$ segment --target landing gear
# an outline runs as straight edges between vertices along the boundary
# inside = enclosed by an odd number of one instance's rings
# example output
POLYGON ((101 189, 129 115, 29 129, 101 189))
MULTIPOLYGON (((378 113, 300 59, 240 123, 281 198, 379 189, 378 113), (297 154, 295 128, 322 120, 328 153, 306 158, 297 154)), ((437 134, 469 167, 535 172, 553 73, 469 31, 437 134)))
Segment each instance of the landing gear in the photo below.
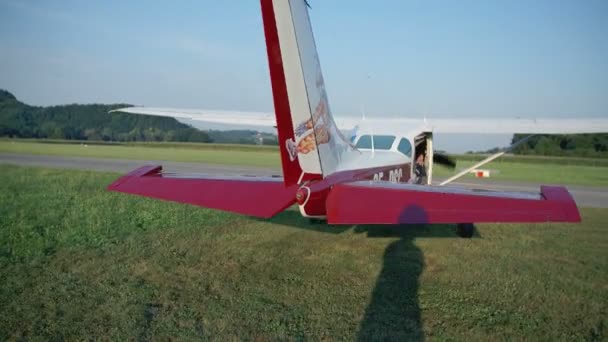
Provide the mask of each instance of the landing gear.
POLYGON ((473 223, 461 223, 457 225, 457 233, 460 237, 465 238, 470 238, 474 235, 475 227, 473 223))

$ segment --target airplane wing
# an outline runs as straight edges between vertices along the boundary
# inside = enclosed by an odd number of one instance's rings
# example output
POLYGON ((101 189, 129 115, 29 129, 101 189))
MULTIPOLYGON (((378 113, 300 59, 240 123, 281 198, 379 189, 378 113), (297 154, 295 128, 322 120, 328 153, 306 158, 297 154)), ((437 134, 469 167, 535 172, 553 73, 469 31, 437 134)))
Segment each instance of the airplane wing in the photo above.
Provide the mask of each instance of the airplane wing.
POLYGON ((169 117, 187 119, 211 123, 217 123, 231 125, 237 125, 271 127, 276 127, 276 120, 273 113, 251 112, 228 111, 214 110, 180 109, 166 108, 138 107, 127 107, 110 111, 111 112, 116 112, 169 117))
POLYGON ((285 187, 281 177, 256 177, 250 176, 220 177, 211 175, 191 174, 179 174, 163 173, 161 166, 143 166, 120 178, 108 186, 108 190, 165 200, 189 204, 263 218, 270 218, 295 203, 295 194, 297 187, 285 187))
MULTIPOLYGON (((542 118, 536 119, 514 118, 461 118, 457 119, 425 118, 370 117, 364 120, 356 117, 335 117, 339 129, 348 130, 358 125, 362 131, 370 130, 380 135, 387 128, 393 131, 397 129, 407 130, 413 127, 436 133, 478 133, 499 134, 504 133, 557 134, 602 133, 608 132, 608 118, 578 118, 574 119, 562 118, 542 118)), ((118 112, 189 119, 197 121, 230 125, 270 127, 276 127, 276 121, 274 113, 234 111, 183 109, 142 107, 128 107, 110 111, 118 112)))
POLYGON ((436 119, 431 118, 423 119, 399 118, 370 118, 365 121, 365 126, 361 126, 361 130, 372 131, 378 134, 388 129, 394 131, 396 127, 415 127, 425 131, 436 133, 472 133, 505 134, 521 133, 526 134, 568 134, 591 133, 608 133, 608 118, 578 118, 574 119, 564 118, 549 118, 533 119, 515 118, 511 119, 505 118, 480 118, 436 119))
POLYGON ((580 216, 576 204, 565 187, 542 186, 538 194, 476 190, 446 187, 438 187, 376 181, 357 181, 357 182, 337 184, 332 189, 326 201, 328 223, 333 224, 425 224, 448 223, 495 222, 580 222, 580 216))

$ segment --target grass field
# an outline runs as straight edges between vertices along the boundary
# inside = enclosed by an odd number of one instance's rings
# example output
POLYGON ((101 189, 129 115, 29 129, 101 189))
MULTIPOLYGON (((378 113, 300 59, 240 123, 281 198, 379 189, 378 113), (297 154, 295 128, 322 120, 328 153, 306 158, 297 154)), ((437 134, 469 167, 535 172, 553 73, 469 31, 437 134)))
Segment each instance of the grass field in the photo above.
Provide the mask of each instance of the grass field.
POLYGON ((276 148, 252 148, 248 146, 238 145, 190 144, 170 144, 166 147, 157 143, 147 144, 117 145, 99 144, 85 144, 41 143, 42 142, 0 140, 0 152, 19 153, 46 155, 71 156, 101 158, 161 160, 184 162, 197 162, 230 165, 242 165, 264 167, 280 167, 280 157, 276 148))
POLYGON ((97 338, 112 340, 145 339, 324 339, 383 338, 403 340, 420 339, 491 340, 602 340, 606 338, 608 303, 608 210, 582 209, 583 224, 478 225, 478 236, 468 241, 456 237, 452 226, 332 227, 308 224, 296 211, 288 211, 269 221, 109 192, 103 189, 118 176, 114 174, 0 166, 0 340, 77 340, 97 338))
MULTIPOLYGON (((128 159, 162 160, 184 162, 200 162, 217 164, 267 167, 280 169, 280 161, 276 147, 259 147, 240 145, 190 144, 171 143, 166 145, 158 143, 119 145, 102 144, 98 145, 66 144, 62 141, 54 142, 0 140, 0 152, 69 156, 128 159)), ((517 157, 502 158, 483 167, 495 171, 491 179, 553 184, 608 186, 608 166, 603 159, 577 159, 553 157, 517 157)), ((467 155, 458 157, 457 171, 474 164, 476 157, 467 155)), ((455 172, 438 166, 434 167, 434 177, 446 178, 455 172)))
MULTIPOLYGON (((583 185, 592 186, 608 186, 608 167, 590 166, 584 165, 580 166, 572 165, 557 165, 551 164, 545 165, 541 163, 523 163, 503 161, 495 161, 483 166, 482 169, 490 169, 491 175, 489 182, 493 180, 518 181, 545 184, 583 185)), ((446 178, 454 174, 454 171, 440 167, 434 168, 434 177, 439 177, 446 178)), ((475 162, 458 160, 457 165, 457 170, 461 170, 466 168, 472 166, 475 162)), ((473 175, 469 175, 464 178, 473 178, 473 175)))

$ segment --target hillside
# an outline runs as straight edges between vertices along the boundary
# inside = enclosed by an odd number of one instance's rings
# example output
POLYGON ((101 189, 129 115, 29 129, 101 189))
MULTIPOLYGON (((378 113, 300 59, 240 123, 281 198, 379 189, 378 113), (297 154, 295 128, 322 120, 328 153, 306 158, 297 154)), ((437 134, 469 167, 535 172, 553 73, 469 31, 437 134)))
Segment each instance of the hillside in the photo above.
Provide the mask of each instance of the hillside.
POLYGON ((178 122, 172 118, 146 116, 118 113, 108 113, 110 110, 128 106, 128 104, 89 104, 85 105, 75 104, 45 107, 30 106, 21 102, 12 94, 5 90, 0 90, 0 136, 24 138, 42 138, 113 141, 167 141, 208 142, 212 141, 207 133, 178 122))
POLYGON ((190 142, 210 142, 234 144, 254 144, 277 145, 277 135, 266 133, 259 133, 253 130, 203 131, 179 122, 172 118, 139 115, 120 113, 107 113, 111 110, 131 106, 127 104, 90 104, 86 105, 76 104, 46 107, 37 107, 28 105, 21 102, 10 92, 0 89, 0 137, 37 138, 101 141, 167 141, 190 142))

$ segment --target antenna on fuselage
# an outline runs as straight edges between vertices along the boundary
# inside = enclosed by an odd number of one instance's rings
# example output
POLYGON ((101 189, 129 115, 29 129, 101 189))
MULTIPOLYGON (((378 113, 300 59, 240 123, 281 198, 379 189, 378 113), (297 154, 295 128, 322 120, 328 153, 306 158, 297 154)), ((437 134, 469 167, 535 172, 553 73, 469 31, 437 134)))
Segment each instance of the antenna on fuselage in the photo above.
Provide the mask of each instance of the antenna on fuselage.
MULTIPOLYGON (((370 129, 371 147, 371 156, 374 157, 375 155, 374 133, 373 130, 373 125, 374 124, 370 125, 370 129)), ((363 103, 362 101, 361 106, 362 122, 365 121, 365 112, 363 103)), ((368 73, 366 79, 366 80, 369 84, 369 80, 370 81, 372 76, 371 73, 368 73)), ((363 96, 362 99, 364 98, 363 96)))
POLYGON ((374 138, 373 127, 370 127, 371 146, 372 157, 376 156, 375 155, 375 149, 374 138))
MULTIPOLYGON (((371 146, 372 158, 375 154, 374 140, 373 133, 373 128, 374 127, 370 126, 370 130, 371 146)), ((364 106, 365 105, 361 104, 361 110, 362 120, 361 118, 362 126, 365 127, 363 124, 364 123, 366 119, 364 106)))

